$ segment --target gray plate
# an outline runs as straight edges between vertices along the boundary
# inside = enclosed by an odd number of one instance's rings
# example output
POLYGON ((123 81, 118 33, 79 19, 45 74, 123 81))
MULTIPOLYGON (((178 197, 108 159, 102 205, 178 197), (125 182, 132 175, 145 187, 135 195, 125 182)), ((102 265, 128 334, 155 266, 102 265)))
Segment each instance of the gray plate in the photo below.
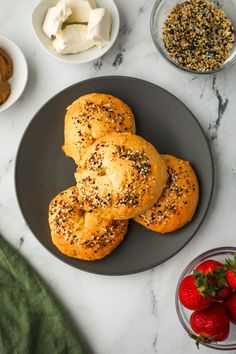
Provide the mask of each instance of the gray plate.
POLYGON ((196 232, 205 217, 212 195, 214 174, 212 158, 208 143, 203 131, 197 120, 184 104, 175 97, 163 89, 151 83, 138 79, 126 77, 111 76, 95 78, 80 82, 63 90, 51 99, 37 112, 24 133, 18 152, 15 173, 15 179, 17 195, 20 207, 24 217, 30 228, 40 242, 53 254, 66 263, 83 270, 98 274, 113 275, 123 275, 143 271, 158 265, 171 257, 183 248, 196 232), (132 221, 130 223, 127 237, 122 243, 112 254, 100 261, 88 262, 78 260, 62 255, 51 242, 47 218, 48 204, 55 195, 75 183, 73 175, 76 166, 71 159, 65 157, 61 150, 63 141, 64 116, 66 107, 81 95, 92 92, 99 92, 108 93, 118 97, 128 103, 133 110, 136 118, 137 133, 152 143, 162 153, 172 154, 190 161, 197 173, 200 185, 200 200, 196 214, 191 222, 181 229, 168 235, 160 235, 148 230, 132 221))

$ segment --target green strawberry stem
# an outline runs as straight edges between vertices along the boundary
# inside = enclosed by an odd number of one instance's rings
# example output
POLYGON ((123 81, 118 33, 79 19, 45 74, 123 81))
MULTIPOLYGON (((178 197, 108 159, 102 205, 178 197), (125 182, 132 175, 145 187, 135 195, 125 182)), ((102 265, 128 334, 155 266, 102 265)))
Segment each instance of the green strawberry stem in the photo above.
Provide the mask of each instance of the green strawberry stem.
POLYGON ((224 267, 222 267, 218 266, 218 267, 213 270, 213 271, 209 273, 210 274, 208 275, 213 277, 215 281, 215 285, 214 288, 216 292, 218 291, 225 286, 228 287, 228 284, 225 277, 226 275, 226 271, 224 267))
MULTIPOLYGON (((220 292, 220 291, 224 286, 228 287, 228 284, 225 277, 226 275, 226 268, 221 266, 219 266, 207 274, 203 273, 201 270, 197 271, 194 271, 193 273, 195 280, 195 284, 199 291, 203 296, 215 296, 215 294, 220 292)), ((235 255, 235 267, 234 269, 236 273, 236 253, 235 255)))
POLYGON ((199 349, 199 344, 203 343, 207 344, 215 342, 216 344, 215 337, 211 336, 197 335, 193 334, 189 334, 190 338, 195 340, 195 343, 198 349, 199 349))
POLYGON ((206 274, 201 271, 193 271, 193 273, 195 280, 195 284, 199 291, 203 296, 215 296, 215 290, 214 285, 209 282, 208 277, 206 274))
POLYGON ((231 270, 235 272, 236 272, 236 252, 234 255, 234 259, 226 258, 225 261, 225 269, 227 270, 231 270))

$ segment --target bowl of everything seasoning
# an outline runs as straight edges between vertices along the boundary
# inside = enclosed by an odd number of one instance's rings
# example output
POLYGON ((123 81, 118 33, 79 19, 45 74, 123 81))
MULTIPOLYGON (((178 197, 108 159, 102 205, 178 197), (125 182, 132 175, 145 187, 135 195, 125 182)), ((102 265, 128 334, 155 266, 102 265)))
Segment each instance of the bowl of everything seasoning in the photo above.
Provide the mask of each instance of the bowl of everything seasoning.
POLYGON ((235 32, 236 26, 236 0, 157 0, 154 5, 151 16, 151 32, 154 43, 159 51, 166 59, 177 67, 186 71, 199 74, 208 74, 217 72, 226 68, 236 62, 236 36, 235 32))

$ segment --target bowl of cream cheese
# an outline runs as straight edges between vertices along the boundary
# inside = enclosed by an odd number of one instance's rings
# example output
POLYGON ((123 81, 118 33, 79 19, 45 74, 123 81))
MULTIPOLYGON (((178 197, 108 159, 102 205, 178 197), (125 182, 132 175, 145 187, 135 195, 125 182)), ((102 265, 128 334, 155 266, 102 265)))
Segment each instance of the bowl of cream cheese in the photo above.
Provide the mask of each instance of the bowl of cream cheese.
POLYGON ((80 64, 92 61, 104 55, 112 46, 118 36, 120 23, 118 10, 113 0, 43 0, 33 9, 31 20, 33 30, 39 42, 47 52, 56 58, 65 62, 70 63, 80 64))

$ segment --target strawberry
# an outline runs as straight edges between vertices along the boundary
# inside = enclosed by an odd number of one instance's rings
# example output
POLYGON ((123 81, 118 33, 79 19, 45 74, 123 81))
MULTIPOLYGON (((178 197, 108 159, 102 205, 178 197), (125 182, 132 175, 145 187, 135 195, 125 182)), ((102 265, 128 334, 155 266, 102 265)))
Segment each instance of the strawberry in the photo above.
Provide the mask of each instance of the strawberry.
POLYGON ((236 287, 236 274, 234 270, 232 270, 228 269, 226 272, 226 279, 230 287, 235 289, 236 287))
POLYGON ((228 298, 231 293, 232 293, 232 289, 229 286, 226 280, 226 272, 224 268, 222 267, 220 268, 218 267, 210 273, 208 275, 208 281, 212 286, 215 292, 215 300, 219 301, 223 301, 227 298, 228 298))
POLYGON ((233 261, 232 259, 228 259, 224 260, 226 261, 225 269, 226 267, 226 279, 230 287, 235 289, 236 287, 236 255, 235 253, 233 261))
POLYGON ((229 318, 224 305, 220 303, 214 302, 206 309, 198 311, 193 312, 190 318, 190 323, 192 330, 198 335, 191 335, 191 338, 195 339, 197 345, 199 348, 199 343, 203 342, 206 343, 222 341, 228 337, 230 328, 229 322, 229 318))
POLYGON ((223 287, 216 291, 215 300, 219 301, 223 301, 228 298, 231 294, 232 293, 232 289, 228 286, 223 286, 223 287))
POLYGON ((231 322, 235 324, 236 324, 236 292, 235 292, 225 301, 225 305, 231 322))
POLYGON ((224 264, 221 263, 215 260, 211 259, 210 259, 208 260, 207 260, 198 265, 195 270, 203 272, 205 274, 207 274, 211 272, 217 268, 218 267, 224 267, 224 264))
POLYGON ((183 279, 180 284, 178 293, 180 302, 187 308, 191 310, 199 310, 207 308, 213 301, 213 297, 208 290, 208 284, 202 284, 199 288, 195 285, 199 281, 196 281, 194 275, 189 275, 183 279))
POLYGON ((208 283, 210 283, 212 287, 212 290, 215 291, 215 300, 219 301, 223 301, 225 299, 231 294, 231 290, 228 285, 227 280, 226 282, 225 276, 226 270, 225 272, 224 264, 212 259, 210 259, 203 262, 197 266, 194 273, 195 273, 195 279, 196 277, 196 272, 201 272, 207 275, 207 279, 208 283))

